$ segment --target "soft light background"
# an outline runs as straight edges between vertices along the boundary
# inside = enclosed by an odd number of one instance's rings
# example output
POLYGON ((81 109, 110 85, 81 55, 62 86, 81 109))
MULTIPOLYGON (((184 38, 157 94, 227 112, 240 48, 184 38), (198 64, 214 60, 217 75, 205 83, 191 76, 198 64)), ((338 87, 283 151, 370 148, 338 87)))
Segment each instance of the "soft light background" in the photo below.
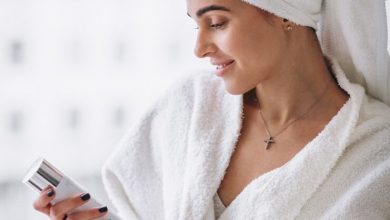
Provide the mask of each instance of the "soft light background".
POLYGON ((206 60, 199 60, 193 54, 193 48, 196 37, 195 24, 186 14, 185 0, 166 1, 100 0, 0 0, 0 220, 42 220, 48 218, 32 210, 32 203, 37 194, 20 182, 32 162, 41 155, 54 164, 66 174, 77 180, 94 196, 108 204, 100 179, 100 169, 104 161, 126 131, 147 107, 177 79, 191 73, 198 71, 212 69, 206 60))
POLYGON ((122 136, 149 105, 178 78, 195 71, 210 68, 207 60, 201 61, 192 54, 196 35, 195 24, 186 14, 185 1, 80 0, 0 0, 0 220, 29 220, 48 219, 43 215, 32 210, 32 203, 37 193, 20 182, 31 163, 41 155, 87 188, 92 195, 107 202, 100 178, 100 169, 104 161, 116 146, 122 136))

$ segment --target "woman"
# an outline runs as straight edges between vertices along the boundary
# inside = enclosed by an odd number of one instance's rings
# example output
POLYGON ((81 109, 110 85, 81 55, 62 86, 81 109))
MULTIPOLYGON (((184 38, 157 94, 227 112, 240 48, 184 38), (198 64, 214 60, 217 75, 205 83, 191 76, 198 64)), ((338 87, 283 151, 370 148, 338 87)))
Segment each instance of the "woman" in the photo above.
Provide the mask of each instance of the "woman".
MULTIPOLYGON (((187 0, 188 14, 199 25, 195 53, 199 58, 208 57, 216 69, 216 76, 208 74, 198 74, 182 79, 153 105, 133 127, 103 168, 103 179, 110 197, 123 219, 363 219, 390 219, 390 110, 386 105, 365 93, 365 89, 388 103, 388 99, 371 88, 370 75, 364 75, 371 63, 362 59, 363 55, 349 54, 340 45, 332 52, 332 37, 320 45, 316 32, 319 15, 326 15, 340 3, 323 3, 319 1, 289 1, 187 0), (351 63, 357 72, 346 75, 344 68, 354 72, 351 63), (361 85, 352 83, 351 78, 357 82, 362 78, 361 85), (329 52, 326 59, 322 47, 329 52)), ((35 208, 50 215, 54 219, 61 219, 73 209, 82 204, 79 199, 69 199, 58 205, 47 206, 51 199, 43 193, 35 203, 35 208)), ((91 219, 98 216, 98 211, 91 210, 89 215, 85 213, 72 214, 72 219, 91 219)), ((328 30, 326 24, 337 16, 322 20, 324 34, 328 30)), ((364 6, 365 10, 383 3, 378 1, 364 6)), ((357 33, 355 38, 347 42, 361 41, 357 33)))

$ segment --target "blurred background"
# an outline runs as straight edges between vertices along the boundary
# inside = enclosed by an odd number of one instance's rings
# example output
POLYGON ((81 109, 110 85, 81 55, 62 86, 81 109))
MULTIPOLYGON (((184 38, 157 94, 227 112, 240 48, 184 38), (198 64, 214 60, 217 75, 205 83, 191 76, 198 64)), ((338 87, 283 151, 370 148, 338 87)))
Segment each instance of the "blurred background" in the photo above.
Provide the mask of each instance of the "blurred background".
POLYGON ((85 186, 93 196, 108 204, 100 177, 101 166, 125 133, 154 100, 179 78, 197 71, 212 70, 207 60, 197 59, 193 54, 193 49, 196 38, 196 25, 186 14, 185 0, 156 1, 110 0, 0 0, 0 220, 42 220, 47 218, 33 210, 32 203, 37 194, 21 182, 30 165, 39 157, 43 157, 55 165, 66 174, 85 186))
POLYGON ((32 203, 37 194, 21 182, 30 165, 39 157, 43 157, 55 165, 66 174, 85 186, 94 195, 107 203, 106 196, 101 183, 100 174, 101 166, 125 133, 139 116, 154 100, 178 78, 195 71, 210 68, 207 60, 199 60, 193 54, 193 48, 196 37, 195 23, 187 16, 185 1, 80 0, 0 0, 0 220, 39 220, 48 218, 32 209, 32 203))

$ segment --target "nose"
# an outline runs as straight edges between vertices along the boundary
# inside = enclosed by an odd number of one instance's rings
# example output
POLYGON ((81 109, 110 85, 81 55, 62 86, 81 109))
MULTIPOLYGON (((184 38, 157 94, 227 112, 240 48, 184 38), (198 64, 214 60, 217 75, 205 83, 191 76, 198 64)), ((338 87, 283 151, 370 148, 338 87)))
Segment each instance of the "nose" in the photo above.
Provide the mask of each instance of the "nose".
POLYGON ((199 30, 195 46, 194 51, 194 53, 197 57, 202 58, 210 56, 210 54, 215 52, 216 50, 216 46, 212 41, 208 35, 199 30))

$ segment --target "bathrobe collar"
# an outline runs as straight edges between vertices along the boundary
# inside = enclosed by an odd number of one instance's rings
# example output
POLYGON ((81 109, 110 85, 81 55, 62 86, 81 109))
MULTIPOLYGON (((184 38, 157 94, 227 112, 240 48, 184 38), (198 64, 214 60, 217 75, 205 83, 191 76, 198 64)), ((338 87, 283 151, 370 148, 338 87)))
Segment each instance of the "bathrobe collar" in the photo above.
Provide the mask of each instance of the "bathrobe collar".
MULTIPOLYGON (((243 190, 227 208, 219 219, 232 218, 232 209, 241 214, 239 218, 251 219, 255 217, 267 219, 280 219, 293 218, 299 214, 300 210, 320 185, 324 181, 343 153, 348 143, 348 139, 357 123, 360 108, 364 94, 364 90, 360 85, 350 83, 345 74, 336 61, 331 58, 332 67, 340 87, 349 94, 350 98, 319 134, 311 141, 287 163, 281 167, 264 174, 251 182, 243 190)), ((216 103, 199 109, 193 113, 188 143, 189 142, 187 158, 184 158, 190 166, 186 170, 182 202, 179 208, 179 219, 208 219, 210 215, 210 210, 213 205, 213 197, 219 187, 239 138, 243 116, 243 95, 231 95, 226 93, 221 82, 220 94, 201 97, 205 99, 215 99, 205 103, 216 103), (222 101, 216 100, 219 95, 223 96, 222 101), (202 118, 210 117, 210 121, 198 119, 202 118)))

